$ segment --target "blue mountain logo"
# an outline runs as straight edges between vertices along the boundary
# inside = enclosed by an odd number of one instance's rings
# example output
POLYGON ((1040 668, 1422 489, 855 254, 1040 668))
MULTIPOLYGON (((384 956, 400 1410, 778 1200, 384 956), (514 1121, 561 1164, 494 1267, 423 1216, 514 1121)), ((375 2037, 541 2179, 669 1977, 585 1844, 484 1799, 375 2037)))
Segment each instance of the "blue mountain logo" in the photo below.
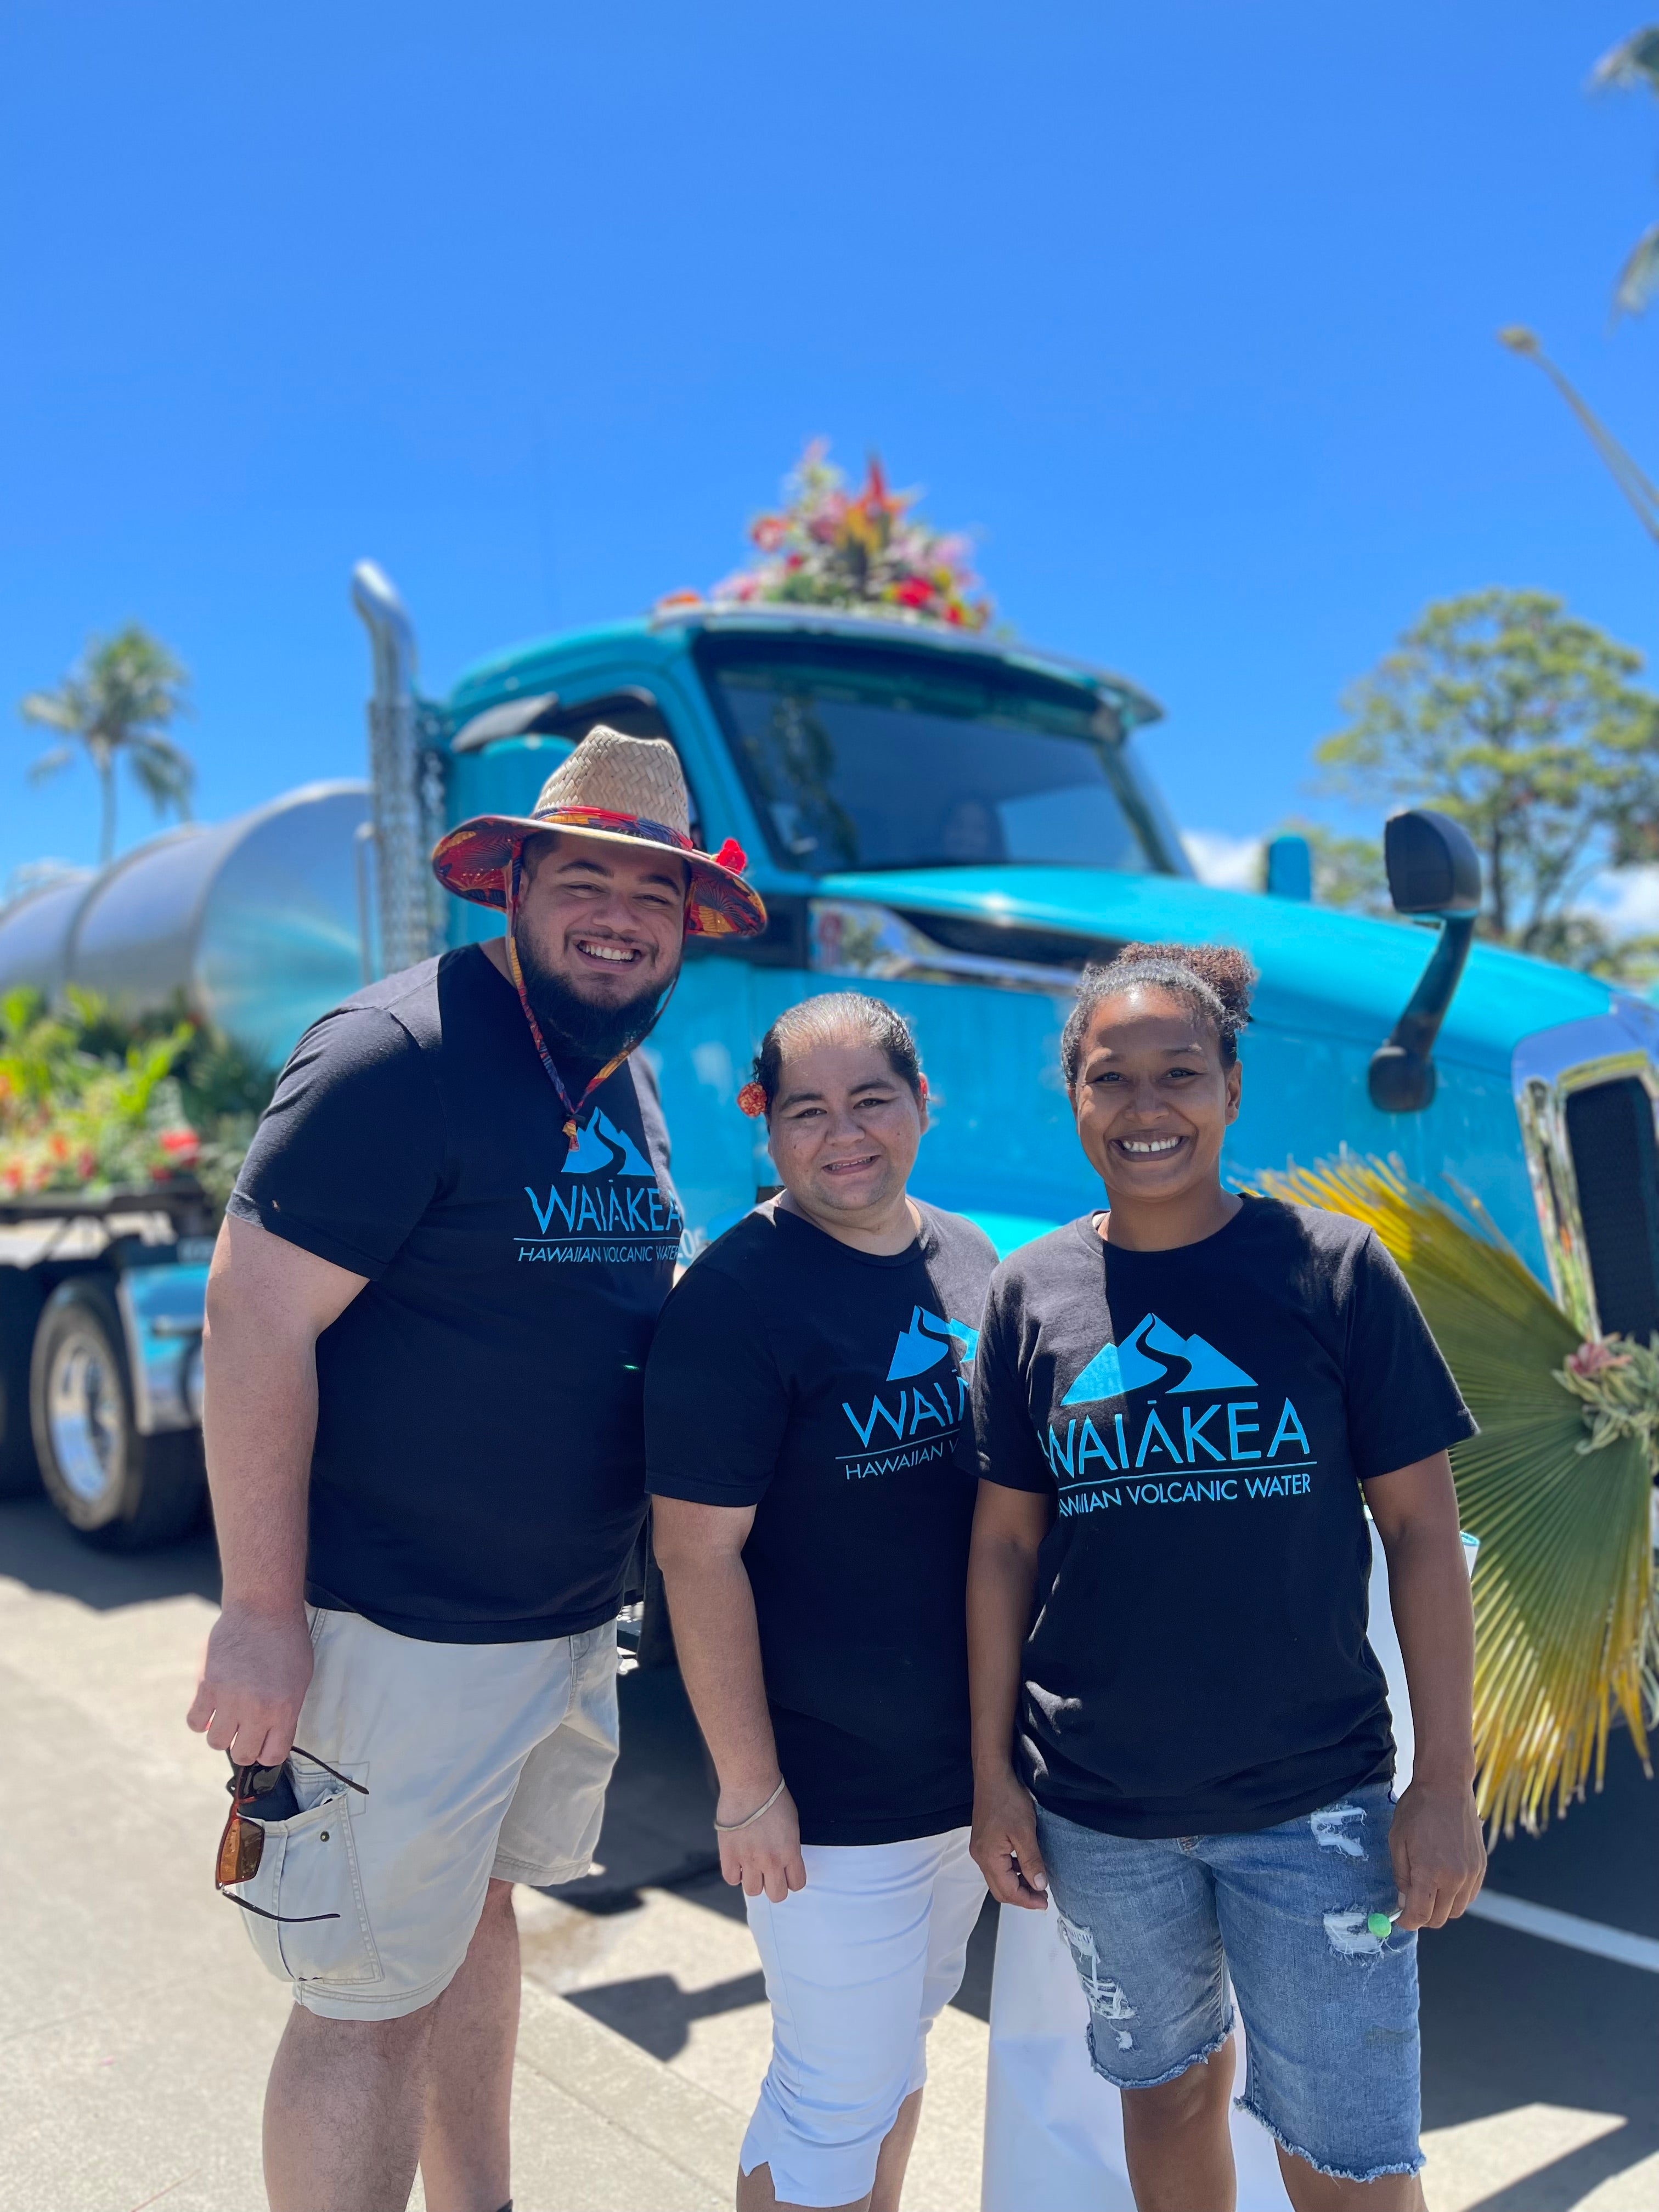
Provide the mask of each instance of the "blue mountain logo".
POLYGON ((909 1326, 897 1338, 886 1380, 905 1380, 925 1373, 946 1358, 952 1337, 963 1341, 962 1363, 971 1364, 976 1352, 979 1331, 957 1321, 943 1319, 918 1304, 914 1309, 909 1326))
POLYGON ((580 1127, 577 1143, 571 1150, 561 1171, 568 1175, 587 1175, 612 1170, 617 1176, 655 1179, 655 1170, 642 1156, 627 1133, 617 1127, 603 1111, 596 1109, 585 1126, 580 1127))
POLYGON ((1060 1401, 1066 1407, 1094 1402, 1158 1385, 1173 1394, 1255 1387, 1255 1380, 1199 1334, 1183 1337, 1154 1314, 1148 1314, 1121 1343, 1106 1343, 1087 1364, 1060 1401), (1175 1366, 1177 1361, 1183 1363, 1184 1373, 1175 1366))

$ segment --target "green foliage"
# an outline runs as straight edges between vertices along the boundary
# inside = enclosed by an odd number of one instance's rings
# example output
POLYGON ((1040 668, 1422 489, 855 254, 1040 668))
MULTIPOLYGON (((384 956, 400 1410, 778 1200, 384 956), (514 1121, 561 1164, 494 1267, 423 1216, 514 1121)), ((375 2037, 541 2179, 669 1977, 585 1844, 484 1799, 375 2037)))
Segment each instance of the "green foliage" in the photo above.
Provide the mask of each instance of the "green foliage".
POLYGON ((1538 1828, 1602 1774, 1613 1713, 1621 1712, 1644 1765, 1654 1723, 1654 1573, 1649 1520, 1659 1358, 1619 1338, 1581 1346, 1578 1331, 1482 1216, 1472 1221, 1407 1181, 1396 1164, 1349 1159, 1257 1179, 1269 1194, 1346 1214, 1369 1224, 1404 1272, 1481 1431, 1451 1453, 1462 1525, 1481 1543, 1474 1573, 1476 1802, 1492 1832, 1538 1828))
MULTIPOLYGON (((1629 35, 1601 60, 1593 73, 1592 83, 1596 88, 1645 89, 1659 97, 1659 26, 1647 26, 1629 35)), ((1641 313, 1659 289, 1659 222, 1650 227, 1637 241, 1620 271, 1614 295, 1615 312, 1641 313)))
POLYGON ((224 1036, 191 1021, 179 1010, 134 1020, 122 1018, 98 996, 70 987, 59 1006, 48 1007, 39 993, 20 988, 0 1000, 0 1195, 74 1190, 95 1193, 190 1176, 222 1206, 274 1081, 224 1036))
POLYGON ((25 720, 58 732, 62 740, 35 762, 30 775, 36 781, 60 772, 82 747, 100 780, 102 807, 100 861, 106 865, 113 855, 116 824, 116 770, 123 758, 160 816, 171 809, 188 821, 195 771, 189 756, 166 734, 173 722, 187 711, 188 672, 170 650, 138 625, 130 624, 110 637, 91 639, 81 659, 55 691, 31 691, 20 704, 25 720))
POLYGON ((1392 652, 1344 698, 1349 723, 1316 750, 1328 788, 1359 799, 1433 805, 1462 822, 1481 851, 1486 884, 1483 934, 1529 953, 1585 967, 1617 962, 1617 949, 1576 906, 1587 881, 1601 869, 1653 859, 1659 851, 1659 700, 1636 684, 1642 656, 1565 611, 1561 599, 1541 592, 1491 589, 1431 605, 1392 652))

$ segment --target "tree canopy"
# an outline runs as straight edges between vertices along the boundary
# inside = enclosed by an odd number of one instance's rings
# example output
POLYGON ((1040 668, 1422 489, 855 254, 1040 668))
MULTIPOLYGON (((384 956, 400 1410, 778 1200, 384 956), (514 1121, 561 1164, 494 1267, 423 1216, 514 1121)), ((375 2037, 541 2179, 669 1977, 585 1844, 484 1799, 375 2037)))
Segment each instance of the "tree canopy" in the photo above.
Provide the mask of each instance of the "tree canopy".
POLYGON ((167 734, 174 720, 188 712, 188 672, 167 647, 135 623, 105 638, 94 637, 75 667, 54 691, 31 691, 20 704, 24 720, 58 732, 64 740, 36 760, 30 775, 37 781, 60 772, 82 748, 100 780, 101 806, 100 860, 106 865, 113 857, 117 817, 117 768, 123 758, 161 816, 171 809, 188 821, 195 772, 190 757, 167 734))
POLYGON ((1462 822, 1480 850, 1486 884, 1482 933, 1523 951, 1587 966, 1607 952, 1606 937, 1579 905, 1585 885, 1601 869, 1659 858, 1659 699, 1637 684, 1642 656, 1566 611, 1562 599, 1543 592, 1492 589, 1432 604, 1387 656, 1344 697, 1347 724, 1316 749, 1326 787, 1358 799, 1434 805, 1462 822))
MULTIPOLYGON (((1596 88, 1645 89, 1659 97, 1659 26, 1648 25, 1630 34, 1604 57, 1593 72, 1592 83, 1596 88)), ((1620 274, 1614 294, 1615 312, 1640 313, 1659 289, 1659 225, 1658 222, 1645 230, 1632 249, 1620 274)))

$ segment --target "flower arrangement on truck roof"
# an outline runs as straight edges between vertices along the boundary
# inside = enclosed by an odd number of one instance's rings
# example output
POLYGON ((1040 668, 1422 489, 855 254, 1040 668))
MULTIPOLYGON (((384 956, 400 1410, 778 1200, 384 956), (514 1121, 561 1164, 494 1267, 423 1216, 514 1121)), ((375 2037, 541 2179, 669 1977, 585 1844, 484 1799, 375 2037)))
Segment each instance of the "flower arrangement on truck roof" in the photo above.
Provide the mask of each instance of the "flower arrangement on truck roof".
MULTIPOLYGON (((717 607, 791 605, 878 611, 890 619, 939 623, 968 632, 988 628, 994 611, 969 564, 970 545, 966 535, 939 533, 914 511, 920 493, 890 489, 878 458, 871 456, 864 484, 854 492, 843 471, 829 461, 827 440, 810 442, 784 484, 784 504, 754 519, 747 533, 761 558, 713 586, 705 602, 717 607)), ((702 594, 687 592, 672 594, 659 603, 659 611, 705 603, 702 594)))

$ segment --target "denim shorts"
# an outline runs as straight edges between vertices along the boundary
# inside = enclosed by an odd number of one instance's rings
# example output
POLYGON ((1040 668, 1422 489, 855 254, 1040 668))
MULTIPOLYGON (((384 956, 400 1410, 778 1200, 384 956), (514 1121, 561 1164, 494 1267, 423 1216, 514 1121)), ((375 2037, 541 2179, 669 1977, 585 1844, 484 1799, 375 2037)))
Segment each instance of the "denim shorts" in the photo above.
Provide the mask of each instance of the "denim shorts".
POLYGON ((1145 1839, 1106 1834, 1038 1808, 1037 1827, 1053 1898, 1090 2007, 1089 2046, 1094 2069, 1119 2089, 1158 2087, 1212 2055, 1232 2032, 1230 1978, 1246 2025, 1249 2079, 1237 2104, 1265 2126, 1280 2145, 1323 2172, 1358 2182, 1421 2169, 1416 1936, 1396 1931, 1380 1940, 1365 1925, 1371 1912, 1392 1912, 1400 1903, 1388 1847, 1394 1799, 1388 1784, 1373 1783, 1309 1815, 1252 1833, 1145 1839))

